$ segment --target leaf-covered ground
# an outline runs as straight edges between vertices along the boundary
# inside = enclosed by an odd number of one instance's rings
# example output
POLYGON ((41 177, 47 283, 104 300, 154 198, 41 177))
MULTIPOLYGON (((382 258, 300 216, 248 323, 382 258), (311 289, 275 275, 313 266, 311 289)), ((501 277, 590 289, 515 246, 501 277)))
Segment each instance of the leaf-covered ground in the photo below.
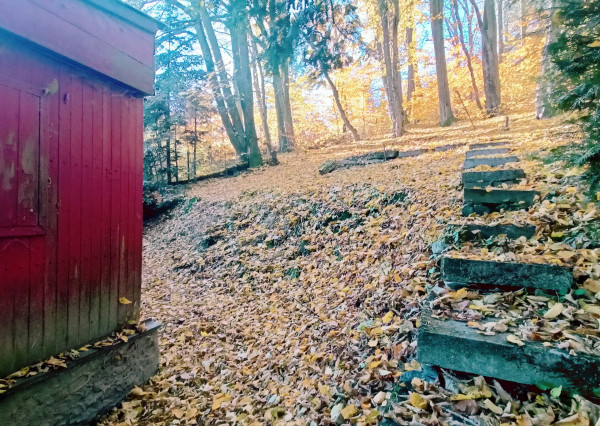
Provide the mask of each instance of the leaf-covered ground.
MULTIPOLYGON (((597 406, 579 397, 572 398, 559 391, 545 392, 447 372, 435 373, 445 381, 445 388, 416 374, 412 379, 402 374, 420 367, 414 359, 420 311, 429 287, 439 285, 436 261, 428 246, 442 237, 451 243, 451 235, 443 235, 447 223, 466 222, 461 216, 460 168, 467 147, 338 171, 321 177, 316 170, 323 161, 385 148, 411 149, 508 139, 521 157, 530 178, 519 186, 538 189, 546 200, 531 211, 490 216, 485 222, 535 223, 539 231, 532 242, 491 241, 487 246, 453 246, 451 253, 487 258, 544 258, 576 267, 577 280, 591 289, 576 296, 593 307, 598 285, 598 250, 594 245, 590 218, 598 219, 594 207, 576 187, 578 170, 566 169, 561 162, 546 166, 540 160, 553 148, 578 138, 574 129, 556 122, 537 122, 522 114, 511 118, 511 131, 502 131, 503 118, 478 122, 476 132, 467 122, 448 128, 415 128, 401 140, 372 141, 282 156, 282 164, 235 177, 200 183, 187 188, 187 200, 167 217, 146 227, 144 239, 143 318, 153 317, 162 322, 160 372, 149 384, 134 390, 127 401, 101 422, 105 424, 386 424, 544 424, 585 425, 598 420, 597 406)), ((501 316, 507 295, 490 303, 478 301, 483 295, 448 294, 436 303, 443 315, 473 314, 473 327, 485 311, 469 308, 473 303, 501 316)), ((595 350, 598 313, 579 310, 576 299, 562 301, 563 310, 547 321, 563 321, 550 327, 570 328, 573 317, 589 332, 574 350, 595 350)), ((536 312, 553 308, 555 300, 523 299, 524 321, 532 321, 529 304, 535 304, 536 312)), ((577 340, 566 336, 555 343, 538 323, 537 334, 557 345, 577 340)), ((499 323, 515 328, 518 340, 532 338, 514 323, 499 319, 499 323)))

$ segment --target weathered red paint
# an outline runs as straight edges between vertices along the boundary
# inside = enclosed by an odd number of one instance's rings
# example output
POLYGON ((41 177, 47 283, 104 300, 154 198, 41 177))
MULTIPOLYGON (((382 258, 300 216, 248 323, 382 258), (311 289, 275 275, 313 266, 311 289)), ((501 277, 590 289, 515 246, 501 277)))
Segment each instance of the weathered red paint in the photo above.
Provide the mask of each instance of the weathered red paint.
MULTIPOLYGON (((142 103, 148 84, 137 87, 130 80, 137 74, 143 81, 148 82, 148 49, 152 48, 153 38, 150 23, 135 15, 126 21, 95 4, 96 0, 26 0, 17 4, 0 0, 3 12, 8 8, 12 17, 19 15, 19 8, 27 4, 22 13, 41 7, 46 11, 72 4, 77 12, 77 27, 85 31, 109 45, 115 34, 107 35, 105 41, 95 22, 102 24, 102 28, 120 28, 120 37, 132 36, 123 43, 124 49, 135 50, 136 42, 141 44, 137 59, 145 61, 145 65, 132 69, 118 82, 118 75, 92 66, 113 50, 86 53, 101 57, 77 64, 75 57, 64 58, 66 47, 50 50, 53 46, 23 39, 14 21, 8 29, 0 17, 0 176, 0 377, 31 363, 65 350, 76 348, 105 336, 139 314, 141 277, 142 199, 142 103), (140 19, 149 27, 142 30, 130 20, 140 19), (121 296, 133 302, 127 305, 119 303, 121 296)), ((111 1, 105 4, 120 10, 121 5, 111 1)), ((66 20, 73 26, 73 16, 66 20)))
POLYGON ((113 0, 21 0, 0 0, 0 28, 24 38, 65 57, 147 94, 153 92, 154 72, 154 32, 157 26, 152 20, 143 17, 121 2, 113 0))

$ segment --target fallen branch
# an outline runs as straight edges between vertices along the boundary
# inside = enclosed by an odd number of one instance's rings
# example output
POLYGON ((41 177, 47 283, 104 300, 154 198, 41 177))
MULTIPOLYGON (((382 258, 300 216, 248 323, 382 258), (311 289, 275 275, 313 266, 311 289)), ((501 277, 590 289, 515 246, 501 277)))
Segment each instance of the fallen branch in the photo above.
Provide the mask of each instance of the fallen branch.
POLYGON ((470 122, 474 130, 476 130, 476 128, 463 100, 458 90, 454 90, 457 95, 470 122))
POLYGON ((417 150, 402 151, 394 150, 388 150, 373 152, 340 160, 328 160, 319 167, 319 174, 328 174, 337 169, 374 164, 385 162, 393 159, 400 158, 415 157, 427 152, 427 149, 421 149, 417 150))
POLYGON ((217 178, 231 176, 235 175, 239 172, 249 169, 249 164, 244 162, 245 163, 239 163, 232 166, 226 168, 220 171, 200 176, 186 180, 180 180, 177 182, 171 182, 170 185, 178 185, 190 183, 197 182, 213 178, 217 178))

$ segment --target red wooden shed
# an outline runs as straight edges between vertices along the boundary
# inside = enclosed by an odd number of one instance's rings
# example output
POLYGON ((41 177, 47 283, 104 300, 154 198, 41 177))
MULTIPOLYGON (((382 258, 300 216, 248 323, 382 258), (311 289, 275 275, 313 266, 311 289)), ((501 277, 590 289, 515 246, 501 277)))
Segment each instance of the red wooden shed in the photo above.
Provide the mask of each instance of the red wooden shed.
POLYGON ((0 0, 0 377, 59 352, 96 341, 138 316, 140 301, 142 233, 143 96, 153 93, 155 21, 132 8, 115 0, 0 0))

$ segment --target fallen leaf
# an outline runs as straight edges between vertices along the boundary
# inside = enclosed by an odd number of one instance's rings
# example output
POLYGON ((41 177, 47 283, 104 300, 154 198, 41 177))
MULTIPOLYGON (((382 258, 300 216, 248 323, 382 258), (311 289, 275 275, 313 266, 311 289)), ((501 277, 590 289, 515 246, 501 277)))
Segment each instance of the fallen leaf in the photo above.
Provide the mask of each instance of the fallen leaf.
POLYGON ((516 344, 519 346, 524 346, 525 344, 520 338, 515 335, 509 334, 506 339, 511 343, 516 344))
POLYGON ((561 395, 562 391, 562 386, 560 386, 555 388, 554 388, 550 390, 550 393, 552 397, 557 398, 561 395))
POLYGON ((355 406, 351 404, 349 404, 341 410, 341 414, 343 418, 347 420, 348 419, 354 416, 358 412, 358 408, 355 406))
POLYGON ((427 401, 419 394, 415 392, 413 392, 410 397, 409 401, 411 405, 422 410, 426 409, 428 405, 427 401))
POLYGON ((502 409, 496 405, 489 399, 485 399, 483 402, 484 406, 488 409, 494 413, 498 415, 502 415, 503 411, 503 409, 502 409))
POLYGON ((564 306, 560 303, 556 303, 544 314, 544 318, 549 319, 553 319, 559 316, 562 312, 564 308, 564 306))
POLYGON ((467 288, 461 288, 455 292, 451 292, 450 295, 451 298, 456 300, 460 300, 466 297, 468 293, 468 292, 467 288))
POLYGON ((379 391, 372 399, 372 400, 375 404, 379 405, 384 401, 386 400, 387 393, 382 391, 379 391))
POLYGON ((178 419, 180 419, 184 417, 185 413, 185 411, 181 409, 177 408, 173 409, 172 408, 171 413, 178 419))
POLYGON ((591 279, 589 279, 584 282, 584 288, 589 291, 593 293, 599 293, 600 291, 600 281, 591 279))
POLYGON ((388 323, 389 323, 393 320, 394 314, 392 311, 388 311, 384 316, 382 319, 383 322, 387 324, 388 323))
POLYGON ((223 394, 217 394, 214 399, 212 405, 212 410, 216 410, 220 408, 223 404, 232 400, 232 395, 231 395, 227 393, 223 394))

